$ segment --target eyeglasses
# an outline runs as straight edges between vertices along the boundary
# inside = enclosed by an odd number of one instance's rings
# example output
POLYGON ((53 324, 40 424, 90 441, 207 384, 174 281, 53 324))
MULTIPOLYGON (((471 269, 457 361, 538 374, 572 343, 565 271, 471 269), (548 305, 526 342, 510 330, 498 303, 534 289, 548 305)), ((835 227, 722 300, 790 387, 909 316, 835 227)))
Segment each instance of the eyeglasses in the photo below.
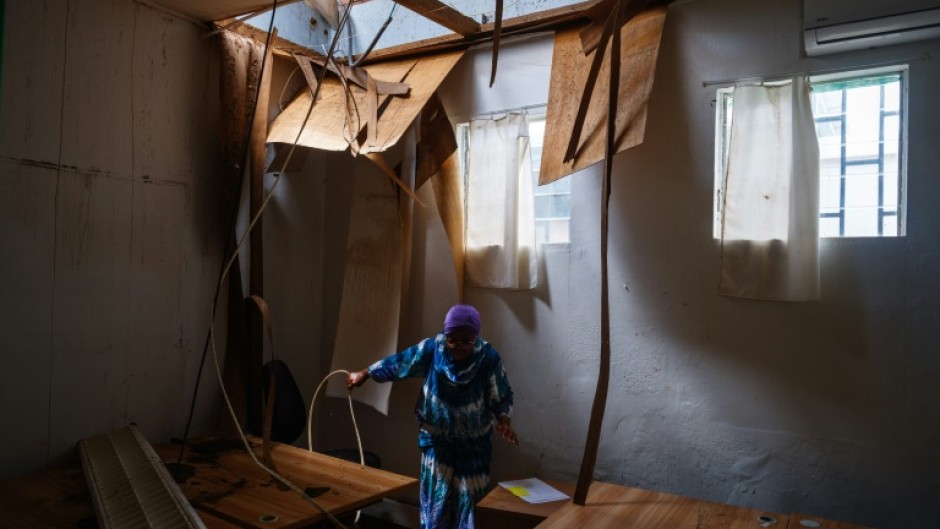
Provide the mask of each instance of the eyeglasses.
POLYGON ((471 346, 475 344, 476 338, 475 336, 468 339, 460 340, 449 335, 446 338, 446 344, 448 348, 453 348, 457 347, 461 345, 466 345, 471 346))

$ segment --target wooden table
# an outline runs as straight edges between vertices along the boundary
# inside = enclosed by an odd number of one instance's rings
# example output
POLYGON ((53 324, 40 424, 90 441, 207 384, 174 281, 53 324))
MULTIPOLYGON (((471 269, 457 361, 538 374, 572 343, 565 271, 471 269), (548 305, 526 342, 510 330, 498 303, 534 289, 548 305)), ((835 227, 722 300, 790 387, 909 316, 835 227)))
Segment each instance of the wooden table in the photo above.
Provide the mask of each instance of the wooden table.
MULTIPOLYGON (((207 438, 190 442, 184 454, 181 470, 188 476, 179 486, 200 515, 207 513, 212 517, 246 528, 271 529, 290 529, 309 526, 327 517, 291 490, 282 490, 273 478, 253 463, 240 441, 207 438)), ((385 496, 418 484, 415 479, 287 445, 273 443, 272 457, 279 473, 302 490, 308 491, 321 506, 335 516, 352 511, 377 501, 385 496)), ((175 462, 178 456, 179 445, 161 445, 154 448, 165 461, 175 462)), ((258 439, 251 439, 256 457, 261 460, 261 447, 258 439)), ((209 517, 202 516, 208 528, 215 529, 209 517)))
POLYGON ((815 521, 819 529, 872 529, 801 514, 786 515, 646 490, 598 482, 591 485, 585 506, 578 506, 568 502, 556 510, 542 523, 538 525, 538 529, 561 529, 580 528, 603 529, 660 529, 664 528, 727 529, 810 529, 815 521))
POLYGON ((554 529, 578 527, 589 527, 593 529, 620 528, 627 527, 634 529, 658 529, 666 527, 708 529, 787 529, 789 516, 663 493, 599 482, 594 482, 590 487, 585 506, 578 506, 568 502, 539 525, 538 529, 554 529))
MULTIPOLYGON (((521 499, 502 487, 497 486, 476 505, 476 515, 479 527, 487 529, 530 529, 535 527, 546 519, 556 511, 571 501, 570 499, 551 502, 532 504, 521 499)), ((571 497, 574 492, 575 484, 548 480, 542 480, 546 483, 571 497)))
MULTIPOLYGON (((186 481, 179 485, 208 529, 273 529, 306 527, 326 517, 292 492, 280 490, 266 473, 254 465, 240 442, 214 439, 195 440, 184 453, 182 470, 187 472, 186 481), (268 522, 260 521, 267 516, 275 516, 276 520, 268 522)), ((0 482, 0 527, 15 529, 97 529, 94 510, 84 474, 79 467, 51 470, 0 482)), ((416 485, 417 480, 287 445, 274 444, 273 458, 280 472, 302 489, 313 488, 322 493, 315 499, 334 515, 341 515, 374 502, 391 493, 416 485)), ((166 444, 153 447, 164 461, 176 463, 179 445, 166 444)), ((260 460, 260 442, 255 450, 260 460)))

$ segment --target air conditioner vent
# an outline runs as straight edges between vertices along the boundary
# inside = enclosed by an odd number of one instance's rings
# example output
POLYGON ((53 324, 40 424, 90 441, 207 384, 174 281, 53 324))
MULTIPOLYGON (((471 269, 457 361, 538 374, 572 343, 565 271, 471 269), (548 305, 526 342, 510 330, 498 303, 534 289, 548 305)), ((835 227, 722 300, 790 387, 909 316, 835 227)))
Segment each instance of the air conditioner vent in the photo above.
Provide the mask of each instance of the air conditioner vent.
POLYGON ((940 38, 940 2, 926 2, 922 0, 912 0, 900 1, 891 7, 875 1, 865 9, 852 9, 858 5, 843 6, 839 1, 826 2, 824 6, 819 0, 806 0, 804 7, 804 46, 807 55, 812 56, 886 46, 935 38, 940 38), (912 11, 906 11, 914 7, 922 7, 930 3, 934 8, 912 11), (893 7, 893 11, 886 10, 893 7), (853 14, 858 18, 851 18, 853 14))

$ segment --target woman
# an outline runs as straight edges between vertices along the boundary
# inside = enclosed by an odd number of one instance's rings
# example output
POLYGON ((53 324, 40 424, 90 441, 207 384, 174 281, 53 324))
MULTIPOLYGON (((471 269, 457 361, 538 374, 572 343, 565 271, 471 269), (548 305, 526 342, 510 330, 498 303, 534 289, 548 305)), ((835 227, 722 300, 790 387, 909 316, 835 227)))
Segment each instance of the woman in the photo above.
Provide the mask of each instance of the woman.
POLYGON ((420 483, 421 529, 474 529, 474 506, 484 496, 489 478, 489 467, 491 459, 493 422, 497 422, 496 431, 507 441, 518 446, 518 439, 511 425, 513 395, 499 354, 490 344, 479 336, 481 325, 479 312, 471 305, 456 305, 447 312, 442 333, 377 362, 364 370, 351 373, 346 380, 349 390, 360 386, 370 378, 378 382, 396 381, 419 376, 425 379, 415 410, 420 427, 419 446, 422 454, 420 483))

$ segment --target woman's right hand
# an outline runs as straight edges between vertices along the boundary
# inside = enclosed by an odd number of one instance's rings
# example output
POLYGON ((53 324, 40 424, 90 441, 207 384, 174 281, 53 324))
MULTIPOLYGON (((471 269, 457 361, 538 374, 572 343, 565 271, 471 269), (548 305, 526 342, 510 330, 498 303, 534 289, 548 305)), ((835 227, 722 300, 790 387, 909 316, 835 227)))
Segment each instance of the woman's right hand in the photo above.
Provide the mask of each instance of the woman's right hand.
POLYGON ((367 380, 371 377, 367 369, 359 371, 351 372, 347 375, 346 385, 348 390, 351 390, 360 386, 367 380))

